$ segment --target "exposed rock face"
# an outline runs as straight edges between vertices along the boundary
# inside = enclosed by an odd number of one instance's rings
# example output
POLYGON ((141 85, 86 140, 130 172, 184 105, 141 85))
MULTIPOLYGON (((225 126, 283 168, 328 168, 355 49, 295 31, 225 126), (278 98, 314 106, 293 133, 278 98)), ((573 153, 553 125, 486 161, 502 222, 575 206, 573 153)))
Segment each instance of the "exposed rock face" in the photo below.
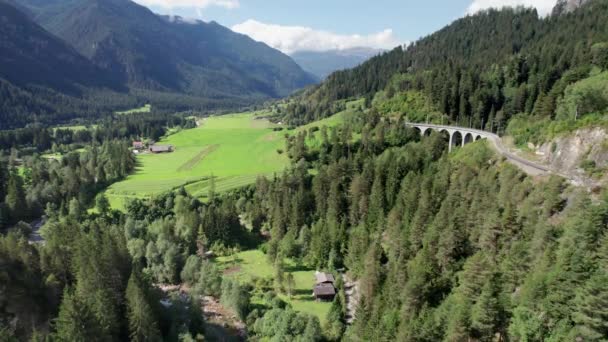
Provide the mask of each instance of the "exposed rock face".
POLYGON ((572 134, 559 137, 538 147, 537 153, 542 156, 543 162, 551 166, 552 169, 571 175, 576 175, 582 179, 588 179, 583 183, 606 183, 608 176, 604 170, 608 170, 608 132, 604 129, 598 127, 594 128, 587 128, 578 130, 572 134))
POLYGON ((553 15, 559 15, 570 12, 583 5, 589 1, 590 0, 558 0, 556 5, 553 10, 553 15))

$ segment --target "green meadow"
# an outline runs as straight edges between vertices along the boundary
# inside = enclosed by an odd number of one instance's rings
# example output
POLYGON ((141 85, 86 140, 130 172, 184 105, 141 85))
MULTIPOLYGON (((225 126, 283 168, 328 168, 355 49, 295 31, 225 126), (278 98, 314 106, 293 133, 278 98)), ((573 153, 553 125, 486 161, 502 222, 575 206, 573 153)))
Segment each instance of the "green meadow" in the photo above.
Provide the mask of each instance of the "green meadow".
MULTIPOLYGON (((290 259, 285 259, 284 266, 285 273, 292 273, 295 281, 294 295, 290 298, 286 295, 279 295, 283 300, 291 305, 294 310, 319 317, 320 321, 324 322, 331 307, 331 303, 325 302, 316 302, 313 297, 312 293, 315 282, 315 271, 295 262, 290 259)), ((216 262, 221 269, 224 269, 227 275, 243 282, 250 282, 256 278, 270 278, 274 277, 274 268, 268 261, 264 253, 259 250, 248 250, 230 256, 217 258, 216 262)))
POLYGON ((142 154, 138 156, 138 165, 136 172, 123 181, 112 185, 106 193, 114 208, 121 208, 128 198, 145 198, 184 186, 190 194, 203 198, 208 194, 211 183, 210 178, 214 179, 215 191, 219 193, 254 183, 258 175, 271 175, 282 171, 288 164, 288 156, 278 153, 278 149, 285 149, 284 132, 272 130, 276 126, 264 119, 259 119, 255 113, 245 113, 206 118, 200 121, 201 125, 197 128, 181 131, 171 135, 158 142, 158 144, 172 144, 175 148, 174 153, 160 154, 142 154))

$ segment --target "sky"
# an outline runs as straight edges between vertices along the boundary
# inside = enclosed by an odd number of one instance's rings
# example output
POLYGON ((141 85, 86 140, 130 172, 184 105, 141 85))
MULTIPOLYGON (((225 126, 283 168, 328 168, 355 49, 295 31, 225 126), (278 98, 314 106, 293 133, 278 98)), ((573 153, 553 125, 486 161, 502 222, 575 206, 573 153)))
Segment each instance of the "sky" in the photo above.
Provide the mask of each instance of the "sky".
POLYGON ((255 40, 263 42, 288 54, 298 51, 316 51, 339 50, 357 47, 366 47, 380 49, 388 49, 414 41, 435 31, 461 17, 487 8, 522 5, 537 8, 540 15, 547 15, 557 0, 347 0, 308 0, 304 1, 290 0, 134 0, 157 13, 168 14, 207 21, 215 21, 237 32, 249 35, 255 40))

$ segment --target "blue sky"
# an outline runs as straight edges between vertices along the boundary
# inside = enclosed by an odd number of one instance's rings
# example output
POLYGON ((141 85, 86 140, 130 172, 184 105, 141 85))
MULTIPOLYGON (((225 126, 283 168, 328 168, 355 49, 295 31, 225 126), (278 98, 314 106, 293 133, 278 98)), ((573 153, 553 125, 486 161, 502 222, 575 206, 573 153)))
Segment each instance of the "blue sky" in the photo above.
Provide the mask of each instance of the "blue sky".
POLYGON ((415 40, 439 29, 465 14, 484 8, 520 4, 537 7, 542 14, 552 7, 555 0, 380 0, 373 1, 357 0, 310 0, 304 1, 282 0, 135 0, 158 13, 179 15, 184 17, 202 19, 206 21, 214 20, 224 25, 289 53, 295 50, 316 50, 341 49, 360 45, 379 48, 387 48, 415 40))

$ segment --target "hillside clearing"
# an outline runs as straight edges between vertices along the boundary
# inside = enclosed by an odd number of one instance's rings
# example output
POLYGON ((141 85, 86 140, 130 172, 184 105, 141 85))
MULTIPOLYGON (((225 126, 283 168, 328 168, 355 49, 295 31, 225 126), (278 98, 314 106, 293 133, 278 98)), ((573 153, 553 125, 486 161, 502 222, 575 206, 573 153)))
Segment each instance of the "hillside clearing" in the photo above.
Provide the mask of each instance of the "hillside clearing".
POLYGON ((125 115, 139 113, 148 113, 150 112, 152 107, 151 106, 150 104, 147 104, 142 107, 138 108, 136 108, 124 111, 117 111, 116 114, 119 115, 125 115))
MULTIPOLYGON (((315 282, 315 271, 290 259, 285 259, 284 266, 285 274, 290 273, 294 276, 295 284, 294 293, 291 299, 286 295, 280 295, 281 299, 290 304, 295 311, 297 311, 317 316, 321 322, 324 322, 332 304, 325 302, 316 302, 312 296, 312 292, 315 282)), ((243 282, 250 282, 257 278, 265 278, 269 279, 274 277, 274 268, 268 261, 265 254, 259 250, 248 250, 230 256, 217 258, 216 261, 220 268, 223 269, 226 276, 233 277, 243 282)))

